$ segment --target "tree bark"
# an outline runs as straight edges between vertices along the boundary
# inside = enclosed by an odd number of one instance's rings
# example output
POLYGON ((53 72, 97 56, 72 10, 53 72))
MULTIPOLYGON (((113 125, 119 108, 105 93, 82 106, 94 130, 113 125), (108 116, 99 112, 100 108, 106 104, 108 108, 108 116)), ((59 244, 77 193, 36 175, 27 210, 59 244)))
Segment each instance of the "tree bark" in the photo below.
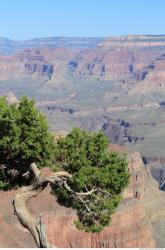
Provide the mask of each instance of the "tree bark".
POLYGON ((34 179, 33 183, 29 186, 23 187, 19 190, 12 202, 13 204, 14 210, 21 224, 26 228, 27 228, 32 235, 38 247, 46 248, 53 247, 57 247, 52 245, 48 242, 48 240, 45 231, 45 225, 43 224, 41 216, 34 218, 30 213, 27 207, 27 203, 31 198, 36 196, 50 183, 52 184, 57 183, 64 178, 66 179, 71 178, 71 175, 65 171, 57 172, 47 177, 42 176, 39 169, 37 167, 35 163, 31 164, 30 169, 34 175, 34 179))

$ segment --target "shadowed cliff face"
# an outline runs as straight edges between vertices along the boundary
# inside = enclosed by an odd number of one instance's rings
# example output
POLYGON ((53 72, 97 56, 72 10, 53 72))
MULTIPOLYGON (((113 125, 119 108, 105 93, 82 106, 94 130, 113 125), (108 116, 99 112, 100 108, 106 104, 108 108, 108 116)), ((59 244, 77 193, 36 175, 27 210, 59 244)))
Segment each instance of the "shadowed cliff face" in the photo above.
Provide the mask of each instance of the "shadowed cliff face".
POLYGON ((161 80, 163 76, 164 77, 161 73, 165 61, 164 54, 164 47, 156 47, 150 48, 150 42, 147 47, 142 47, 140 46, 136 48, 136 44, 132 43, 135 46, 127 47, 122 47, 119 49, 116 48, 114 42, 114 46, 106 47, 98 47, 98 49, 88 50, 82 52, 70 63, 74 71, 80 76, 84 78, 90 78, 103 80, 125 80, 130 78, 135 81, 141 81, 146 78, 152 80, 156 78, 156 74, 161 80))
POLYGON ((0 56, 1 61, 0 64, 0 74, 1 72, 0 80, 7 80, 12 78, 13 77, 16 79, 25 79, 30 76, 31 77, 35 77, 36 80, 44 81, 48 81, 52 79, 52 76, 56 76, 61 73, 59 71, 61 65, 66 65, 69 60, 73 57, 74 53, 74 52, 64 48, 50 49, 44 48, 40 50, 38 49, 27 49, 14 55, 8 56, 0 56))
POLYGON ((121 119, 110 119, 108 118, 106 122, 102 125, 102 130, 105 134, 110 140, 111 143, 116 143, 120 145, 123 145, 127 142, 131 144, 136 143, 139 141, 147 140, 148 139, 144 136, 137 136, 131 132, 131 126, 133 126, 133 125, 121 119))
MULTIPOLYGON (((129 186, 123 194, 123 201, 118 210, 113 216, 111 224, 98 234, 87 233, 83 231, 79 231, 74 225, 74 222, 77 218, 75 211, 68 208, 62 207, 57 204, 54 196, 50 194, 50 188, 48 188, 37 197, 32 199, 29 203, 30 211, 35 215, 42 213, 45 224, 48 237, 51 243, 59 247, 155 247, 154 232, 152 226, 151 211, 149 215, 147 208, 142 204, 145 204, 145 200, 153 194, 159 192, 156 184, 146 170, 139 154, 135 152, 133 153, 129 153, 129 170, 131 174, 131 180, 129 186)), ((0 192, 0 200, 3 200, 4 207, 0 206, 0 229, 3 233, 0 236, 0 247, 32 247, 35 245, 29 233, 25 231, 19 223, 14 215, 13 216, 12 206, 10 202, 15 192, 11 191, 9 192, 0 192), (11 237, 8 236, 8 231, 9 227, 11 232, 11 237)), ((112 145, 108 149, 118 151, 124 153, 128 151, 126 149, 117 145, 112 145)), ((150 205, 150 210, 153 208, 150 205)))
POLYGON ((18 49, 15 49, 16 53, 8 56, 1 56, 0 72, 6 71, 6 73, 10 79, 10 75, 18 73, 31 73, 29 74, 37 73, 41 76, 48 76, 48 80, 52 80, 52 75, 55 76, 60 64, 67 66, 69 70, 75 72, 76 75, 82 78, 88 78, 104 80, 125 80, 130 78, 135 81, 141 81, 145 79, 160 81, 165 77, 163 72, 165 61, 164 53, 165 43, 165 36, 128 36, 124 37, 113 37, 105 39, 94 38, 92 39, 83 38, 85 39, 60 38, 54 39, 56 38, 42 39, 33 39, 23 43, 21 48, 21 42, 16 42, 1 38, 1 46, 9 46, 11 43, 11 51, 14 46, 18 49))
POLYGON ((165 36, 124 36, 122 37, 111 37, 103 40, 98 44, 96 48, 80 52, 70 63, 74 71, 81 77, 86 78, 90 78, 102 80, 126 80, 128 77, 135 81, 141 81, 146 78, 152 80, 164 79, 164 75, 162 71, 164 63, 165 36))

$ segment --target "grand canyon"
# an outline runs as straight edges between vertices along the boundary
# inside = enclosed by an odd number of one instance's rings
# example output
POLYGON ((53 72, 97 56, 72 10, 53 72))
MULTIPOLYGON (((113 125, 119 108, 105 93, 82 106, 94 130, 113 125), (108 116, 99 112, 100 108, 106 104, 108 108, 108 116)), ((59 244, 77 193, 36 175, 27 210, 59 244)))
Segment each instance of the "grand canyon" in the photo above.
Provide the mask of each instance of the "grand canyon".
MULTIPOLYGON (((9 103, 18 102, 21 96, 27 96, 35 99, 37 108, 43 112, 47 118, 50 131, 56 136, 65 136, 72 128, 77 127, 90 131, 103 131, 109 139, 110 144, 109 149, 128 154, 131 177, 130 183, 123 195, 123 200, 112 220, 112 223, 99 234, 95 234, 78 231, 73 224, 76 214, 74 210, 58 206, 54 197, 50 194, 48 188, 28 205, 30 209, 35 215, 42 212, 50 242, 58 247, 163 247, 165 243, 164 233, 165 229, 164 209, 165 197, 165 157, 164 153, 165 143, 164 137, 165 127, 165 35, 129 35, 127 36, 112 36, 105 38, 98 37, 94 38, 56 37, 40 38, 24 41, 16 41, 1 37, 0 42, 0 96, 6 96, 9 103), (61 228, 59 237, 58 227, 61 228)), ((4 192, 0 191, 0 198, 4 205, 0 209, 0 247, 35 247, 35 243, 28 232, 19 223, 14 216, 10 202, 15 190, 4 192), (9 241, 6 231, 13 235, 9 241)))

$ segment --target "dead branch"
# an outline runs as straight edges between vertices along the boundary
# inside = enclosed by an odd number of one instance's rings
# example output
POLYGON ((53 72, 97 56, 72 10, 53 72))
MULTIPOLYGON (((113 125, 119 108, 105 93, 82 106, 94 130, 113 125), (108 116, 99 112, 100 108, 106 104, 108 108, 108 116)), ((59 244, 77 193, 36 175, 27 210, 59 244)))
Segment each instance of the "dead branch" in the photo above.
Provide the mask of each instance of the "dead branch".
POLYGON ((85 207, 88 213, 93 214, 91 215, 95 215, 91 210, 87 204, 81 197, 81 196, 85 195, 89 195, 95 192, 97 190, 93 189, 90 191, 83 193, 85 192, 80 192, 80 193, 73 191, 69 185, 68 185, 66 181, 64 181, 64 187, 69 191, 75 195, 81 202, 85 207))
POLYGON ((66 189, 72 193, 76 194, 77 195, 81 195, 79 196, 83 195, 81 196, 88 195, 86 196, 90 195, 96 191, 94 188, 91 190, 87 192, 76 192, 73 190, 71 188, 67 183, 68 182, 64 181, 64 185, 66 189))

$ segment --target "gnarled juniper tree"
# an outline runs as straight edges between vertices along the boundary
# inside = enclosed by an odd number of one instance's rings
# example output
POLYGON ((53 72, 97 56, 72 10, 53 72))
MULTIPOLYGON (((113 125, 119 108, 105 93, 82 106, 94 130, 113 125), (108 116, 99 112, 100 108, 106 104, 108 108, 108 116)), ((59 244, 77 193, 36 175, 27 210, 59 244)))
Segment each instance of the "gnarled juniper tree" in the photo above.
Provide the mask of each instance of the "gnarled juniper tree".
POLYGON ((0 163, 1 167, 0 180, 0 187, 7 188, 12 187, 13 185, 22 183, 24 184, 27 179, 24 175, 27 171, 31 163, 37 162, 39 166, 49 165, 50 167, 53 162, 54 158, 54 151, 55 147, 54 144, 53 137, 48 131, 48 127, 47 122, 43 114, 41 113, 35 108, 33 100, 29 100, 25 97, 23 97, 19 104, 15 104, 9 105, 5 98, 0 98, 0 163))
POLYGON ((5 99, 6 98, 0 98, 0 105, 0 189, 6 189, 12 187, 16 184, 25 185, 19 189, 13 201, 15 212, 19 220, 32 234, 36 242, 39 247, 51 247, 47 240, 41 218, 36 219, 32 217, 27 208, 26 204, 29 199, 37 195, 49 184, 51 185, 53 192, 57 197, 57 201, 61 204, 71 207, 77 210, 79 221, 75 223, 79 229, 83 229, 87 231, 98 232, 105 226, 109 224, 111 217, 119 203, 121 199, 121 193, 128 184, 129 176, 126 157, 114 152, 107 152, 108 140, 102 132, 94 133, 83 131, 79 129, 73 129, 65 138, 61 139, 54 143, 53 138, 48 131, 48 126, 45 117, 34 107, 34 102, 26 98, 22 98, 19 104, 9 105, 5 99), (54 172, 49 176, 43 176, 38 168, 43 166, 49 166, 54 172))

